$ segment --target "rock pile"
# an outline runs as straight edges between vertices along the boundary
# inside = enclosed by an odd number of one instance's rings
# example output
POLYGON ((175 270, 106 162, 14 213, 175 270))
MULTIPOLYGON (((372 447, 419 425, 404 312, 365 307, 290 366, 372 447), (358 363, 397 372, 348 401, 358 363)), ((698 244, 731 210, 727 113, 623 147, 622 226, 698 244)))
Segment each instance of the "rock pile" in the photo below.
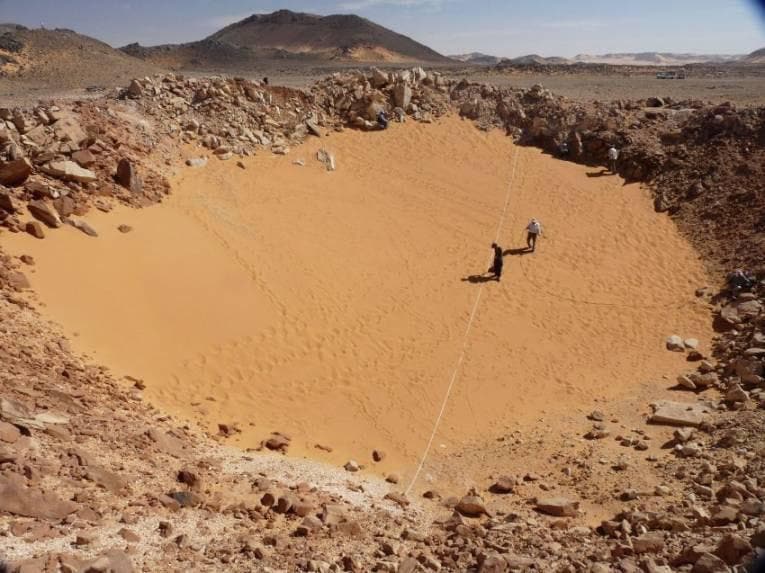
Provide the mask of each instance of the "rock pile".
POLYGON ((113 111, 107 101, 95 102, 74 103, 67 108, 52 103, 25 110, 0 108, 0 225, 14 232, 25 231, 39 238, 45 238, 45 228, 55 229, 68 222, 89 235, 96 235, 95 231, 82 218, 93 207, 109 210, 113 200, 137 206, 159 201, 169 190, 165 181, 147 159, 155 142, 147 141, 140 124, 128 121, 113 111), (144 171, 145 184, 140 184, 140 170, 144 171))

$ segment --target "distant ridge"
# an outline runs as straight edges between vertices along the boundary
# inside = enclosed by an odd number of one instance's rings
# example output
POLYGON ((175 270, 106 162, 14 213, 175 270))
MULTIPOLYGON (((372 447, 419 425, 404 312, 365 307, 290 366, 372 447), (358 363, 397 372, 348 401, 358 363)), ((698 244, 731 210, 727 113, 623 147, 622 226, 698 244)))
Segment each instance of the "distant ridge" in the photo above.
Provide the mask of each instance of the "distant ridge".
POLYGON ((30 29, 16 24, 0 24, 0 77, 37 82, 47 87, 68 88, 91 86, 108 87, 121 85, 127 77, 135 77, 154 73, 160 71, 152 64, 135 59, 99 40, 65 29, 30 29))

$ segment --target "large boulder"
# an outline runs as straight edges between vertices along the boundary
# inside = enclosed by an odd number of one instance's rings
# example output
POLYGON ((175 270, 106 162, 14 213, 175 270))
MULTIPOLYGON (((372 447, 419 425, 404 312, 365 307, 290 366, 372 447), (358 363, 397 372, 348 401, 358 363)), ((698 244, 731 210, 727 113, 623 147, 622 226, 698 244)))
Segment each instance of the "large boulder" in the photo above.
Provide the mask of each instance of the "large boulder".
POLYGON ((21 158, 0 164, 0 184, 9 186, 18 185, 24 182, 32 172, 32 163, 26 158, 21 158))

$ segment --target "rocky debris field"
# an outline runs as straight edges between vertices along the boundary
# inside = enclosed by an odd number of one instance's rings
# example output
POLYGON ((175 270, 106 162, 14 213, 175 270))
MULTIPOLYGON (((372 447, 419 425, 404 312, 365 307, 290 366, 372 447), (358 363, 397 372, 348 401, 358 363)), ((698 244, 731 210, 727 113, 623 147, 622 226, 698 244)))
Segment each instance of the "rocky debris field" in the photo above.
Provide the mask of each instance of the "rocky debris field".
MULTIPOLYGON (((583 523, 580 498, 527 489, 538 477, 518 474, 487 477, 487 483, 456 498, 429 491, 407 500, 396 483, 384 484, 338 467, 334 480, 296 479, 286 459, 267 471, 257 468, 262 456, 229 451, 195 429, 181 425, 143 402, 140 380, 117 380, 105 369, 81 361, 61 335, 30 308, 23 293, 29 286, 24 271, 34 260, 0 255, 0 378, 0 551, 14 571, 386 571, 735 572, 765 548, 765 389, 763 363, 765 352, 765 276, 761 269, 755 289, 737 296, 704 287, 696 293, 709 301, 718 335, 711 357, 698 352, 692 339, 670 337, 667 350, 686 353, 689 372, 676 381, 677 401, 655 403, 645 422, 677 428, 659 454, 645 452, 662 484, 650 492, 628 487, 614 494, 623 508, 598 524, 583 523)), ((182 144, 197 145, 218 161, 261 152, 284 154, 305 139, 348 128, 373 129, 378 110, 387 109, 392 120, 429 122, 454 109, 483 128, 504 128, 520 142, 556 153, 564 140, 570 146, 567 159, 603 165, 608 143, 621 148, 618 171, 628 179, 645 181, 655 190, 657 210, 669 212, 715 268, 762 261, 764 110, 660 100, 589 105, 569 102, 537 87, 527 90, 499 90, 490 86, 448 81, 418 68, 410 71, 335 74, 306 93, 237 79, 197 79, 171 75, 140 79, 111 97, 63 106, 48 101, 33 109, 0 109, 0 216, 4 232, 28 232, 41 239, 65 223, 97 236, 86 217, 91 208, 107 210, 118 202, 137 207, 157 202, 169 191, 161 173, 178 165, 182 144)), ((592 412, 584 441, 618 440, 621 446, 647 451, 640 437, 611 436, 604 413, 592 412)), ((560 460, 558 481, 592 488, 586 469, 593 460, 560 460)), ((617 463, 612 470, 628 475, 630 466, 617 463)), ((275 429, 274 445, 290 442, 275 429)), ((221 440, 236 428, 222 428, 221 440)))

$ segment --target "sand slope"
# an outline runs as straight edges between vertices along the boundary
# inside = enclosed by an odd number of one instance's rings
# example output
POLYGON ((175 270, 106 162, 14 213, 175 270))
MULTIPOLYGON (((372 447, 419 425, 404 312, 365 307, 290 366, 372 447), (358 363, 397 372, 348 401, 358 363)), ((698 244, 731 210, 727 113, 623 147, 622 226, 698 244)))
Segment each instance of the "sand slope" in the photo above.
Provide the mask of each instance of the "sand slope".
POLYGON ((692 291, 706 282, 700 262, 666 216, 654 214, 648 193, 637 186, 623 186, 618 178, 593 176, 593 169, 554 160, 533 149, 515 147, 502 133, 480 133, 468 122, 449 117, 436 125, 395 125, 385 133, 349 132, 311 141, 285 158, 264 154, 246 161, 247 170, 213 159, 202 169, 185 168, 175 181, 175 194, 163 206, 90 217, 101 236, 95 240, 67 227, 41 242, 24 235, 2 238, 12 252, 33 254, 38 262, 31 280, 50 317, 77 334, 76 345, 119 372, 146 379, 147 397, 169 412, 210 425, 235 422, 244 430, 237 443, 254 447, 274 429, 293 435, 291 452, 344 463, 350 456, 366 464, 374 447, 389 453, 381 468, 410 476, 426 442, 459 351, 466 322, 479 285, 464 278, 484 271, 510 178, 514 154, 519 154, 507 220, 499 242, 507 249, 523 246, 523 227, 532 215, 542 220, 547 234, 534 255, 507 255, 503 282, 486 284, 457 386, 445 414, 437 446, 493 439, 513 427, 543 423, 553 425, 568 414, 609 400, 636 418, 645 409, 646 390, 660 392, 669 385, 660 377, 684 371, 684 359, 663 349, 664 338, 672 333, 710 340, 707 315, 692 291), (321 144, 335 152, 339 170, 328 174, 314 157, 321 144), (121 235, 115 226, 128 222, 136 229, 121 235), (316 443, 333 447, 331 455, 315 449, 316 443), (291 163, 304 157, 305 168, 291 163))

